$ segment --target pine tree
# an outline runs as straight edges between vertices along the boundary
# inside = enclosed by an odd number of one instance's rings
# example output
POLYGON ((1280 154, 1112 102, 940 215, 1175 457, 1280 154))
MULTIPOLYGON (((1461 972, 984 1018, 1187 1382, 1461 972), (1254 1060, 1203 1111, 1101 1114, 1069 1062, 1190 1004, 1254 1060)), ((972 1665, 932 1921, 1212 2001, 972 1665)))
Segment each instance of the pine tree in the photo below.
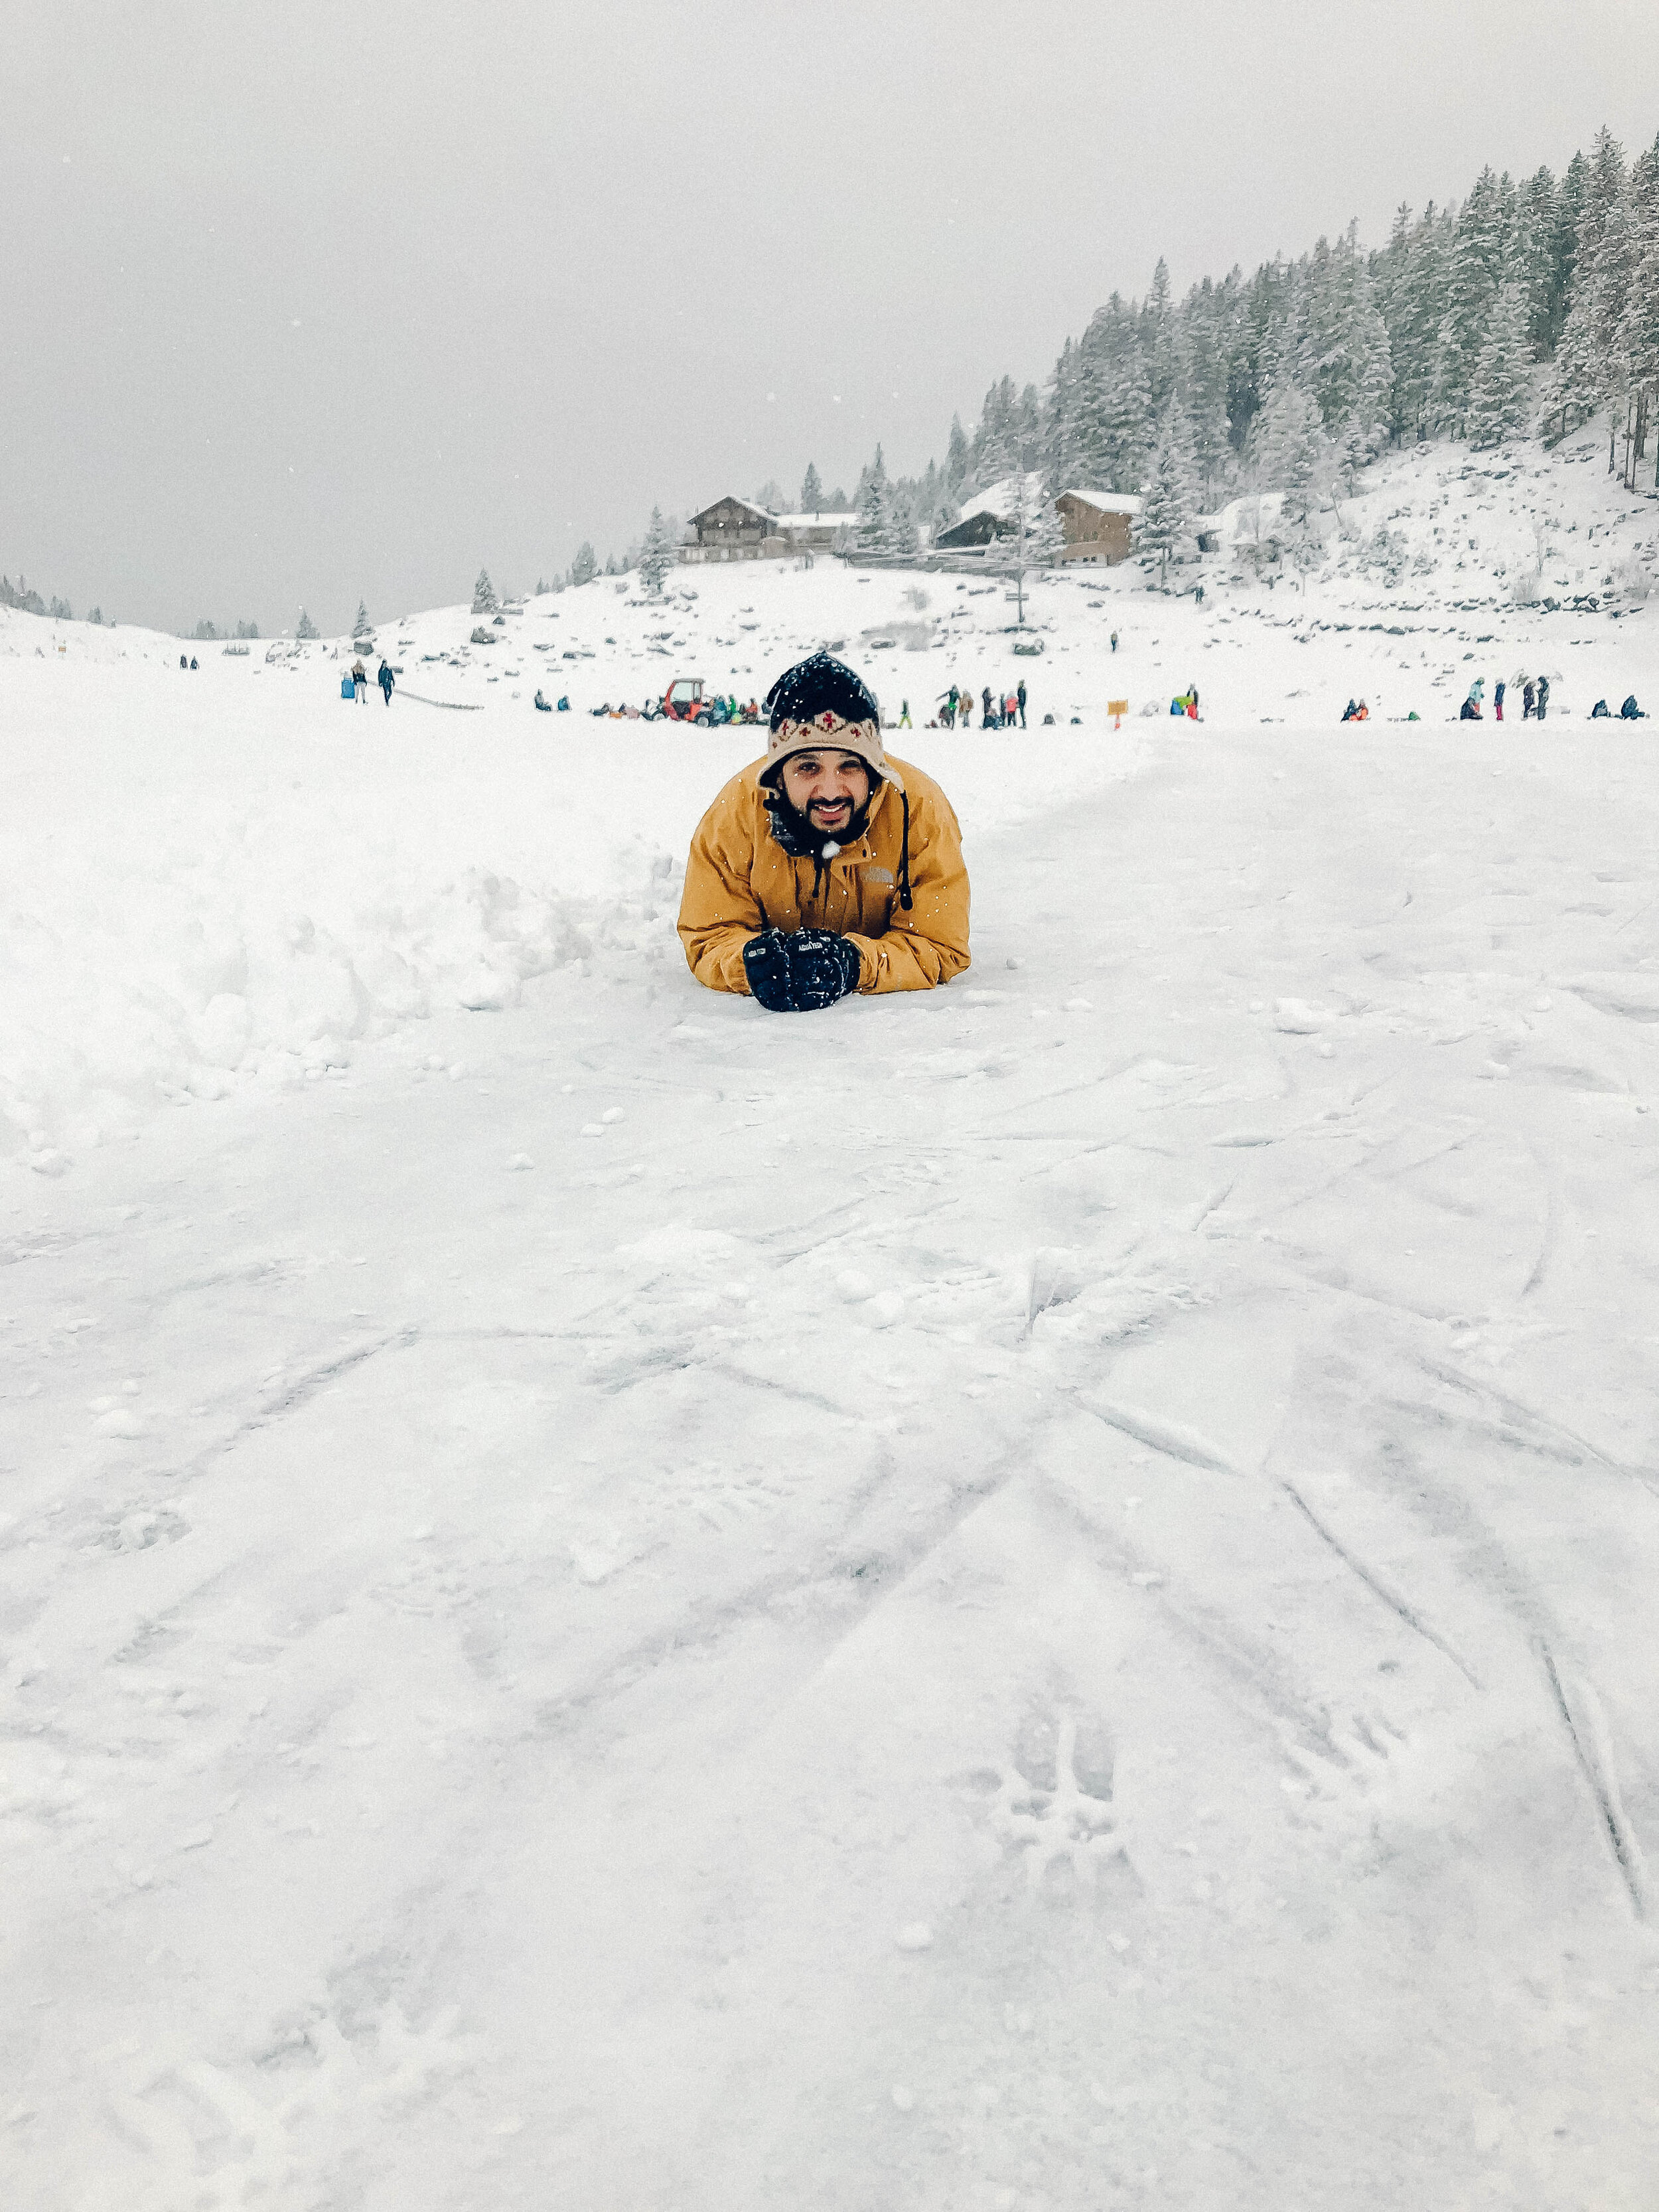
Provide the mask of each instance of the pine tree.
POLYGON ((676 563, 678 556, 672 531, 665 522, 659 507, 653 507, 639 564, 641 575, 652 596, 660 596, 666 577, 676 563))
POLYGON ((890 551, 890 490, 882 448, 878 442, 873 463, 862 473, 857 502, 858 522, 854 542, 858 552, 882 556, 890 551))
POLYGON ((1285 524, 1297 532, 1305 529, 1314 507, 1330 452, 1313 400, 1293 383, 1282 379, 1272 387, 1253 425, 1251 458, 1257 489, 1283 493, 1285 524))
POLYGON ((1482 172, 1456 220, 1446 280, 1446 303, 1440 324, 1430 393, 1431 414, 1436 427, 1443 433, 1459 436, 1464 430, 1470 388, 1500 282, 1505 273, 1505 234, 1500 182, 1488 167, 1482 172))
POLYGON ((493 615, 499 611, 499 604, 495 590, 486 568, 481 568, 475 586, 471 611, 476 615, 493 615))
POLYGON ((303 605, 300 612, 295 631, 295 638, 301 641, 315 641, 319 634, 303 605))
POLYGON ((1004 528, 994 542, 993 562, 998 571, 1014 577, 1018 599, 1018 623, 1024 626, 1024 580, 1030 568, 1051 567, 1058 558, 1062 538, 1052 503, 1045 493, 1040 472, 1018 471, 1011 480, 1012 503, 1004 519, 1004 528))
POLYGON ((824 501, 823 486, 815 464, 809 462, 800 492, 800 511, 805 514, 816 514, 824 511, 824 501))
POLYGON ((1032 565, 1048 568, 1058 566, 1061 561, 1065 544, 1064 534, 1053 497, 1042 489, 1041 495, 1035 501, 1029 534, 1029 542, 1032 565))
POLYGON ((1472 446, 1492 447, 1519 434, 1528 422, 1529 391, 1528 301, 1526 289, 1517 281, 1501 286, 1488 320, 1487 335, 1475 365, 1467 411, 1467 434, 1472 446))
POLYGON ((592 580, 598 572, 597 559, 591 544, 584 541, 573 562, 570 574, 570 580, 573 586, 583 586, 592 580))
POLYGON ((914 559, 918 549, 921 520, 916 489, 910 480, 892 480, 889 484, 886 504, 886 550, 890 555, 904 560, 914 559))
POLYGON ((953 416, 948 444, 945 475, 948 496, 954 501, 959 498, 962 488, 968 477, 970 465, 969 444, 958 416, 953 416))
POLYGON ((1078 407, 1079 446, 1084 472, 1093 487, 1131 492, 1139 489, 1155 430, 1149 380, 1138 315, 1115 293, 1091 320, 1079 349, 1078 407))
POLYGON ((1158 563, 1160 585, 1166 585, 1169 563, 1193 536, 1197 506, 1190 426, 1178 398, 1172 395, 1164 410, 1137 534, 1140 550, 1158 563))
POLYGON ((1541 166, 1522 186, 1515 276, 1524 285, 1528 298, 1528 338, 1534 360, 1548 355, 1559 334, 1557 245, 1559 233, 1559 194, 1549 167, 1541 166))
POLYGON ((1075 343, 1067 337, 1050 382, 1042 410, 1040 440, 1040 465, 1051 492, 1081 485, 1085 475, 1079 412, 1080 356, 1075 343))
POLYGON ((1167 262, 1160 256, 1155 268, 1152 284, 1142 312, 1142 350, 1146 369, 1150 403, 1149 414, 1161 422, 1167 404, 1176 387, 1175 320, 1167 262))
POLYGON ((368 615, 365 602, 361 600, 351 635, 353 645, 362 647, 372 646, 374 635, 374 628, 368 615))

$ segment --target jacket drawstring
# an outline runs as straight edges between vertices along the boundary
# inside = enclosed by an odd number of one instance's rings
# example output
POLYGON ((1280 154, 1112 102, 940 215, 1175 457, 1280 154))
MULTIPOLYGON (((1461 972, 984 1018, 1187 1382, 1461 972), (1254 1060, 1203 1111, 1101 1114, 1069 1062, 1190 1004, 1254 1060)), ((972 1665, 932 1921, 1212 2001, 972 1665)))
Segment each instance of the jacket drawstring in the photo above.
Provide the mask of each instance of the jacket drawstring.
POLYGON ((900 906, 907 912, 912 909, 913 901, 909 876, 908 839, 909 811, 908 796, 901 786, 901 796, 902 806, 902 830, 900 869, 900 906))

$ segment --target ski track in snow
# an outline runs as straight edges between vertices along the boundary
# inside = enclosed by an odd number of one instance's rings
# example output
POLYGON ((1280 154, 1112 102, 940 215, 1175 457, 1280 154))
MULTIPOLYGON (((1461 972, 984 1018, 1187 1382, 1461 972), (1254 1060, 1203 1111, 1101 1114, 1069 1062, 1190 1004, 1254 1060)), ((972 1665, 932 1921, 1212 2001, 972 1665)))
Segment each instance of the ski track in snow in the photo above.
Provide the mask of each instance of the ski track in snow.
MULTIPOLYGON (((1659 1529, 1652 1389, 1659 912, 1647 913, 1656 809, 1643 741, 1583 729, 1069 727, 1013 747, 904 732, 968 824, 975 964, 954 988, 779 1020, 691 984, 672 937, 672 855, 743 739, 677 740, 605 723, 603 782, 466 783, 392 716, 430 848, 383 862, 412 901, 467 860, 544 923, 484 991, 466 981, 477 941, 429 958, 401 921, 425 1008, 368 1014, 352 1036, 124 1119, 40 1057, 13 1073, 35 1116, 0 1188, 0 1509, 6 2203, 82 2212, 586 2207, 1555 2206, 1647 2212, 1659 2163, 1659 1959, 1648 1856, 1659 1836, 1659 1651, 1648 1631, 1659 1529), (584 854, 563 880, 533 852, 562 823, 584 854), (637 842, 599 830, 629 787, 640 778, 637 842)), ((887 605, 900 579, 699 577, 703 612, 810 590, 887 605)), ((216 694, 220 744, 255 788, 272 726, 216 694)), ((142 677, 99 668, 62 732, 142 677)), ((1101 620, 1176 622, 1115 581, 1101 620)), ((260 879, 242 905, 249 976, 259 947, 260 879)), ((326 927, 347 950, 373 935, 339 903, 326 927)))

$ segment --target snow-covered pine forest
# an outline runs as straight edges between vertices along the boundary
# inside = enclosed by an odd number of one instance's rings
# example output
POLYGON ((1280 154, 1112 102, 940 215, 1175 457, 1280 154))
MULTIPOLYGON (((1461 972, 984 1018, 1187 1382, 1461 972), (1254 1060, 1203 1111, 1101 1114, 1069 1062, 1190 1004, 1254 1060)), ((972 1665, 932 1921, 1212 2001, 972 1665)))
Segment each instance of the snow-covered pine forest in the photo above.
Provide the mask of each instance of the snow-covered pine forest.
POLYGON ((988 390, 972 434, 953 421, 945 461, 914 477, 890 477, 880 452, 862 473, 856 496, 863 550, 897 553, 957 520, 964 501, 1017 471, 1041 471, 1051 493, 1073 484, 1156 494, 1179 544, 1199 514, 1243 492, 1285 492, 1292 526, 1387 447, 1454 437, 1483 448, 1534 429, 1553 441, 1600 412, 1608 422, 1611 462, 1632 486, 1651 446, 1659 379, 1659 142, 1633 161, 1606 129, 1556 177, 1544 166, 1522 180, 1484 169, 1461 205, 1400 207, 1386 246, 1368 251, 1353 226, 1299 256, 1201 281, 1177 300, 1162 258, 1144 300, 1112 295, 1064 347, 1042 390, 1006 375, 988 390))

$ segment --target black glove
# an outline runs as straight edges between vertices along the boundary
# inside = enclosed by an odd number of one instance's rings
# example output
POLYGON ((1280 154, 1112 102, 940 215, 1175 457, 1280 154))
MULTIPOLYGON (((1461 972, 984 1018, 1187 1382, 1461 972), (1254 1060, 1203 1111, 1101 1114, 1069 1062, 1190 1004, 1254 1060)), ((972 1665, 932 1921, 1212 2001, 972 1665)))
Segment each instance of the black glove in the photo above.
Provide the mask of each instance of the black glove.
POLYGON ((797 932, 787 942, 790 975, 794 994, 794 1010, 811 1010, 830 1006, 856 989, 862 969, 858 947, 840 933, 811 927, 797 932))
POLYGON ((743 957, 751 994, 769 1012, 811 1011, 828 1006, 857 988, 861 965, 857 946, 833 932, 811 928, 793 933, 770 928, 745 944, 743 957))

